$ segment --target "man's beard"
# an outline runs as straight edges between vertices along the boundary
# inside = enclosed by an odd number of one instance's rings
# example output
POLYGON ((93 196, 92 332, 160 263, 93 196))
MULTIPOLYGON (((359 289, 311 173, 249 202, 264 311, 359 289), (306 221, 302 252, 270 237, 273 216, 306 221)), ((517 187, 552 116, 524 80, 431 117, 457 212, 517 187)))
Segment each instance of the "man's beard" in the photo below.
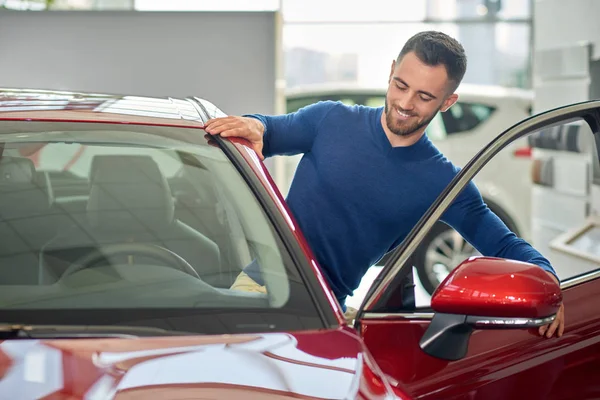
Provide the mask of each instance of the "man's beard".
MULTIPOLYGON (((390 109, 386 97, 385 103, 385 107, 384 111, 386 115, 386 123, 391 132, 398 136, 402 136, 406 137, 411 135, 430 123, 439 111, 441 108, 441 106, 433 113, 426 118, 420 121, 416 118, 417 120, 413 123, 409 125, 404 126, 404 125, 401 126, 397 123, 398 121, 393 114, 397 113, 396 108, 390 109)), ((417 116, 406 111, 406 114, 411 116, 412 119, 417 116)), ((405 112, 401 108, 400 111, 405 112)))

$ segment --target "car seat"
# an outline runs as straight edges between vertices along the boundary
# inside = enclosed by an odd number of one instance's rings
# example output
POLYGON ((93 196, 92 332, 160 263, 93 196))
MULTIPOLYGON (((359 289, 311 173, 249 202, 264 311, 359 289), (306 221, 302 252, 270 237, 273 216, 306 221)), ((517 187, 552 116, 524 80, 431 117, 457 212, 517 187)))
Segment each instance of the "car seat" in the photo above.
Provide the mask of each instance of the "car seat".
MULTIPOLYGON (((43 262, 40 267, 41 279, 43 283, 51 283, 58 280, 67 267, 100 245, 127 243, 155 244, 165 247, 188 261, 204 281, 210 284, 220 275, 220 252, 218 246, 205 236, 175 218, 173 197, 165 177, 152 157, 144 155, 96 155, 92 162, 90 176, 90 190, 85 217, 48 243, 44 249, 43 262)), ((157 261, 136 256, 136 263, 153 263, 157 261)), ((123 256, 120 262, 127 263, 127 256, 123 256)), ((111 259, 111 263, 118 261, 111 259)))
POLYGON ((52 196, 46 175, 37 175, 33 163, 29 158, 2 156, 0 162, 0 285, 28 285, 37 283, 39 256, 41 247, 56 234, 57 226, 56 216, 51 209, 52 196))

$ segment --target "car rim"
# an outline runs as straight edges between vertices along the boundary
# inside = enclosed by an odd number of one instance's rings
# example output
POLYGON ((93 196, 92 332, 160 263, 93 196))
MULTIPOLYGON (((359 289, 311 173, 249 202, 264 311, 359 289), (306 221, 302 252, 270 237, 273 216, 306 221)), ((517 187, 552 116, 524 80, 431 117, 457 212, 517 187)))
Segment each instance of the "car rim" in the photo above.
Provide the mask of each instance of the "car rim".
POLYGON ((451 229, 441 233, 432 240, 426 250, 424 268, 431 284, 434 288, 438 286, 448 274, 462 262, 466 259, 480 254, 473 246, 463 239, 459 233, 451 229))

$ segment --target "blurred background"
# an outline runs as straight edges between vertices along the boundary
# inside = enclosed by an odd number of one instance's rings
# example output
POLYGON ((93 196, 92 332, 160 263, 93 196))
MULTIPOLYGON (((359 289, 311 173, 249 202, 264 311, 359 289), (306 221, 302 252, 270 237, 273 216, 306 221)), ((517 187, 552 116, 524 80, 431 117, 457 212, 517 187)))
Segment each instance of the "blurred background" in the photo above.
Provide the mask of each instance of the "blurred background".
POLYGON ((430 29, 443 31, 459 39, 469 55, 469 67, 465 79, 466 83, 489 84, 523 88, 532 88, 532 16, 533 0, 374 0, 367 2, 356 0, 222 0, 218 1, 196 0, 0 0, 0 7, 13 10, 90 11, 236 11, 249 12, 278 10, 281 18, 281 42, 285 66, 285 83, 288 88, 309 84, 334 83, 354 83, 364 85, 385 85, 390 63, 406 40, 416 32, 430 29))

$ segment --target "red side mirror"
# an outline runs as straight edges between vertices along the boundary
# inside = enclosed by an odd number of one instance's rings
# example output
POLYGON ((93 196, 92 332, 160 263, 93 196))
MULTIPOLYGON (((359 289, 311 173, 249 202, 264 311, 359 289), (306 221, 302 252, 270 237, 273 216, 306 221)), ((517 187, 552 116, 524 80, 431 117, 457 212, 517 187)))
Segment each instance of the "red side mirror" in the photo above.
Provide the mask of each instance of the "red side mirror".
POLYGON ((562 300, 560 286, 547 272, 538 266, 522 262, 496 258, 484 257, 475 257, 467 260, 457 267, 440 285, 432 296, 431 305, 434 311, 441 313, 468 315, 472 316, 499 317, 540 318, 551 316, 557 313, 562 300))
POLYGON ((489 257, 474 257, 464 262, 451 272, 432 295, 431 306, 436 313, 420 341, 420 346, 428 355, 447 360, 458 360, 466 355, 470 336, 474 329, 522 329, 547 325, 553 321, 562 301, 560 286, 546 271, 535 265, 521 262, 489 257))

